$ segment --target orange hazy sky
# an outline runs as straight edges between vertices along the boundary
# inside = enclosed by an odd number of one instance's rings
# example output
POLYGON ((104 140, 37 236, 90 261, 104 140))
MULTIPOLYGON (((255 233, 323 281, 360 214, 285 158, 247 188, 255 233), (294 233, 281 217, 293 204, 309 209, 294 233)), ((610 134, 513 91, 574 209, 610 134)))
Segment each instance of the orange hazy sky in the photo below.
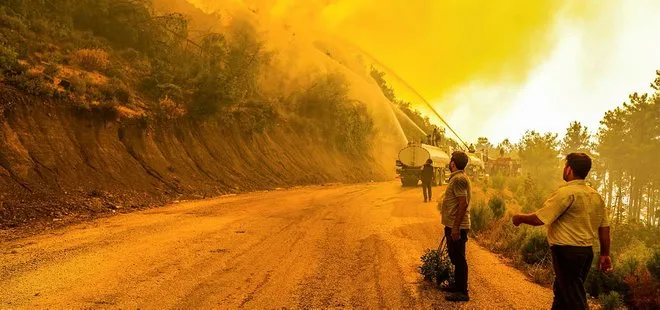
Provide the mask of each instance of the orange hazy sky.
MULTIPOLYGON (((650 91, 648 86, 655 76, 655 70, 660 68, 660 41, 653 38, 660 32, 660 0, 557 1, 544 1, 373 1, 360 1, 337 1, 325 8, 324 21, 329 30, 360 46, 393 70, 434 105, 464 139, 474 141, 481 135, 496 143, 507 137, 517 141, 527 129, 563 134, 571 121, 578 120, 595 132, 605 112, 619 105, 634 91, 650 91)), ((398 92, 407 95, 405 87, 396 84, 398 92)))

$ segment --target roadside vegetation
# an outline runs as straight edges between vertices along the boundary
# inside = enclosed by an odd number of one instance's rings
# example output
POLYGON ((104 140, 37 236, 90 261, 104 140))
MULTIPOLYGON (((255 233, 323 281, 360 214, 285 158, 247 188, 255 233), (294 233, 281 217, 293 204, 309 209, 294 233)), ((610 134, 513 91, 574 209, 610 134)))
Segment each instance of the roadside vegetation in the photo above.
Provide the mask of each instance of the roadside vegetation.
POLYGON ((370 147, 374 130, 373 122, 364 104, 350 98, 346 78, 336 73, 319 73, 310 83, 286 97, 266 93, 262 84, 264 73, 272 64, 276 51, 268 50, 262 36, 247 17, 235 16, 229 25, 201 32, 191 28, 191 18, 177 13, 158 13, 149 0, 68 0, 64 1, 36 0, 1 0, 0 8, 0 83, 19 89, 28 94, 42 98, 60 100, 79 112, 96 113, 110 119, 121 117, 138 118, 149 126, 182 121, 211 122, 238 126, 247 135, 264 131, 285 121, 296 127, 315 134, 330 146, 351 155, 365 154, 370 147))
POLYGON ((594 165, 587 181, 600 192, 608 208, 612 227, 611 255, 615 266, 613 273, 605 274, 596 270, 600 247, 594 246, 595 258, 586 286, 588 294, 593 297, 598 297, 604 309, 615 309, 624 305, 637 309, 657 309, 660 305, 660 172, 660 163, 657 159, 660 151, 660 70, 657 78, 652 85, 656 94, 632 94, 628 102, 605 114, 597 135, 591 136, 587 128, 576 122, 570 124, 564 137, 560 140, 558 136, 529 131, 518 144, 506 150, 499 149, 500 155, 520 158, 522 169, 521 175, 492 175, 489 181, 480 183, 471 212, 473 231, 479 242, 494 252, 500 253, 510 260, 512 264, 526 271, 535 282, 549 285, 553 278, 548 244, 544 229, 524 225, 517 228, 511 224, 511 216, 518 212, 533 212, 542 206, 545 199, 561 183, 562 156, 571 152, 585 152, 592 156, 594 165))

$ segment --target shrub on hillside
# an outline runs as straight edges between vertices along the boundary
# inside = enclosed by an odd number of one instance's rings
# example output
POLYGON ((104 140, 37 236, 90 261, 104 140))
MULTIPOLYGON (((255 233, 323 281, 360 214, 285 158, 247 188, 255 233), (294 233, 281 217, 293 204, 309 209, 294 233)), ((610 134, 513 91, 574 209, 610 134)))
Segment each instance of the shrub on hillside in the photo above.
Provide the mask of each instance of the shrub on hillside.
POLYGON ((343 151, 350 154, 362 154, 364 150, 369 149, 374 131, 373 121, 364 104, 349 98, 349 88, 345 76, 337 73, 318 76, 313 83, 295 98, 295 107, 299 115, 309 121, 310 125, 308 129, 312 130, 325 137, 325 141, 343 151))
POLYGON ((132 48, 127 48, 119 52, 120 56, 124 59, 130 62, 133 62, 138 60, 140 56, 140 53, 136 50, 132 48))
POLYGON ((504 189, 506 183, 506 179, 503 175, 498 173, 491 178, 492 182, 492 188, 500 191, 504 189))
POLYGON ((4 44, 0 44, 0 68, 3 72, 8 71, 16 71, 20 66, 18 59, 18 54, 15 50, 8 46, 4 44))
POLYGON ((185 115, 185 108, 174 100, 166 96, 160 100, 159 100, 157 104, 154 108, 155 114, 158 119, 169 120, 179 118, 185 115))
POLYGON ((487 207, 485 202, 483 200, 478 202, 473 206, 471 206, 470 211, 471 227, 473 232, 478 232, 484 229, 488 224, 492 220, 493 216, 491 209, 487 207))
POLYGON ((506 181, 506 187, 513 193, 518 193, 518 192, 522 185, 524 179, 520 176, 517 176, 513 177, 508 177, 506 181))
POLYGON ((341 123, 344 129, 335 133, 335 143, 343 152, 351 154, 360 154, 363 150, 367 150, 371 148, 372 137, 374 134, 374 125, 371 117, 364 104, 359 102, 353 102, 348 104, 341 109, 339 114, 341 123))
POLYGON ((74 93, 81 96, 86 94, 89 81, 89 80, 88 76, 84 73, 79 74, 81 75, 75 75, 70 77, 69 80, 69 90, 74 93))
POLYGON ((636 309, 660 309, 660 283, 654 281, 648 270, 643 266, 639 266, 637 270, 632 274, 627 275, 624 280, 627 285, 628 285, 629 289, 627 298, 629 303, 636 309))
POLYGON ((627 295, 630 287, 625 283, 625 279, 632 275, 636 274, 641 267, 645 267, 644 264, 650 256, 650 251, 641 241, 634 239, 628 239, 625 247, 618 246, 613 248, 618 254, 613 257, 616 267, 612 273, 604 273, 598 270, 598 262, 597 258, 592 265, 592 269, 585 282, 585 287, 588 293, 592 296, 599 296, 607 293, 611 291, 617 291, 623 296, 627 295))
POLYGON ((600 301, 601 307, 605 310, 616 310, 622 308, 624 305, 624 301, 622 297, 618 292, 614 291, 611 292, 600 297, 600 301))
POLYGON ((16 31, 20 33, 25 33, 29 30, 24 20, 18 17, 10 15, 4 8, 0 8, 0 27, 8 28, 16 31))
POLYGON ((521 249, 525 243, 526 239, 532 228, 527 226, 523 227, 515 227, 511 224, 510 226, 508 223, 504 226, 508 228, 508 235, 503 236, 504 240, 502 240, 503 244, 503 250, 511 254, 520 255, 521 249))
POLYGON ((184 99, 184 95, 183 91, 181 87, 175 84, 169 83, 165 83, 167 84, 163 84, 157 85, 158 90, 159 89, 162 96, 170 98, 176 101, 184 99))
POLYGON ((248 134, 261 133, 271 124, 277 119, 278 115, 274 104, 266 100, 258 101, 251 100, 246 103, 242 104, 235 109, 232 114, 233 120, 241 124, 241 129, 244 133, 248 134))
POLYGON ((494 196, 489 200, 488 205, 489 208, 494 216, 499 219, 500 218, 504 215, 505 211, 505 204, 504 200, 500 197, 498 196, 494 196))
POLYGON ((24 73, 17 75, 9 77, 7 80, 8 83, 13 86, 24 91, 29 94, 41 97, 49 98, 54 97, 58 94, 56 87, 49 81, 45 77, 43 74, 31 72, 24 72, 24 73))
POLYGON ((642 241, 635 239, 629 240, 625 248, 619 250, 619 255, 614 259, 618 262, 618 267, 614 270, 622 278, 635 273, 640 267, 646 267, 645 264, 651 257, 652 252, 642 241))
POLYGON ((116 101, 120 103, 125 104, 130 103, 132 99, 132 94, 130 89, 124 83, 124 82, 116 78, 112 78, 105 84, 99 86, 99 90, 101 95, 101 100, 108 101, 116 101))
POLYGON ((539 184, 540 182, 529 175, 528 175, 521 180, 523 180, 521 185, 516 193, 517 198, 521 206, 521 211, 524 213, 531 213, 542 207, 545 199, 544 191, 539 184))
POLYGON ((110 62, 108 54, 104 50, 98 49, 82 49, 73 53, 72 60, 75 64, 88 71, 102 71, 106 69, 110 66, 110 62))
POLYGON ((538 263, 533 265, 529 268, 528 272, 531 277, 533 282, 540 284, 551 284, 554 278, 553 270, 547 265, 542 263, 538 263))
POLYGON ((31 20, 30 25, 30 29, 36 33, 40 35, 48 35, 51 31, 51 25, 47 20, 40 18, 39 19, 35 19, 31 20))
POLYGON ((59 68, 56 64, 50 63, 45 66, 43 73, 48 76, 52 77, 56 77, 59 73, 60 69, 59 68))
POLYGON ((118 102, 114 101, 109 101, 97 103, 91 103, 78 99, 73 102, 74 103, 73 107, 75 112, 84 115, 89 116, 93 115, 107 121, 117 119, 120 115, 117 109, 118 102))
POLYGON ((547 238, 544 232, 538 229, 533 229, 526 237, 520 250, 521 255, 524 262, 529 264, 533 264, 545 261, 549 261, 550 254, 550 250, 547 238))
POLYGON ((530 213, 534 212, 543 206, 544 201, 544 197, 542 195, 540 191, 534 191, 532 192, 525 193, 520 202, 522 206, 521 211, 524 213, 530 213))
POLYGON ((126 77, 126 73, 125 75, 124 68, 119 64, 112 64, 107 67, 103 72, 107 77, 111 78, 115 78, 121 80, 125 79, 126 77))
POLYGON ((656 281, 660 281, 660 248, 656 248, 651 257, 647 262, 646 265, 648 270, 655 279, 656 281))
MULTIPOLYGON (((617 237, 612 239, 611 244, 612 252, 621 253, 621 250, 628 248, 632 244, 630 240, 635 240, 634 244, 637 244, 637 239, 647 247, 646 252, 648 247, 653 248, 657 245, 658 240, 658 236, 660 236, 660 228, 651 227, 638 223, 625 223, 623 224, 618 224, 612 227, 612 235, 617 237)), ((648 252, 650 258, 651 252, 648 252)))

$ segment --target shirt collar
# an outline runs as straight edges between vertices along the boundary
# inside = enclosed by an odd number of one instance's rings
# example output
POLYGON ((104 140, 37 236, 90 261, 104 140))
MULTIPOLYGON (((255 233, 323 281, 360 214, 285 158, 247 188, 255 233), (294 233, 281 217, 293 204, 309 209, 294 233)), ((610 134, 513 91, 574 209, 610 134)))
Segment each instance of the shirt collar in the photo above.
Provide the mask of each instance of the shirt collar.
POLYGON ((586 185, 586 180, 576 179, 578 180, 569 181, 571 182, 566 182, 565 186, 574 185, 586 185))
POLYGON ((458 170, 454 172, 453 171, 450 175, 450 179, 449 177, 450 181, 455 175, 459 174, 464 173, 464 170, 458 170))

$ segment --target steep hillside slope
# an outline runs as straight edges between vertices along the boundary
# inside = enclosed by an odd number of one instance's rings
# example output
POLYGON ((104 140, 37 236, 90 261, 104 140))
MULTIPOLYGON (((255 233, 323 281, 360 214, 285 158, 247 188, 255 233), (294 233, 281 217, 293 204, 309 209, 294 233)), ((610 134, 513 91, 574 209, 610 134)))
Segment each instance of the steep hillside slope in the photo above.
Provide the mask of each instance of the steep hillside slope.
POLYGON ((75 111, 63 102, 27 96, 11 88, 1 87, 0 92, 0 173, 0 228, 20 227, 26 224, 67 221, 81 217, 158 205, 175 199, 196 198, 221 194, 305 184, 383 180, 392 176, 385 166, 368 155, 352 157, 324 146, 321 140, 297 132, 290 124, 282 123, 260 134, 243 133, 237 125, 202 124, 189 121, 181 121, 163 125, 151 125, 139 118, 112 118, 100 111, 75 111))

